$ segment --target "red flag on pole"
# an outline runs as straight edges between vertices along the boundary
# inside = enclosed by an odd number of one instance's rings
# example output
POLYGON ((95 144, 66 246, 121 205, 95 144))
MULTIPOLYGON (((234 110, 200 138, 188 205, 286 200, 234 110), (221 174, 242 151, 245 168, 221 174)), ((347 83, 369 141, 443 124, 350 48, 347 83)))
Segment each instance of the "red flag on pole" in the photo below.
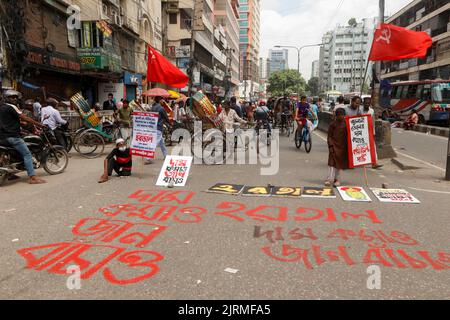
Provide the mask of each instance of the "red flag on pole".
POLYGON ((189 81, 189 77, 176 67, 169 61, 165 58, 156 50, 149 46, 148 49, 148 59, 147 82, 153 82, 162 83, 175 88, 185 88, 189 81))
POLYGON ((425 32, 419 32, 389 24, 381 24, 375 33, 370 56, 369 57, 369 61, 385 61, 398 60, 412 58, 422 58, 426 56, 428 48, 432 46, 432 38, 425 32))

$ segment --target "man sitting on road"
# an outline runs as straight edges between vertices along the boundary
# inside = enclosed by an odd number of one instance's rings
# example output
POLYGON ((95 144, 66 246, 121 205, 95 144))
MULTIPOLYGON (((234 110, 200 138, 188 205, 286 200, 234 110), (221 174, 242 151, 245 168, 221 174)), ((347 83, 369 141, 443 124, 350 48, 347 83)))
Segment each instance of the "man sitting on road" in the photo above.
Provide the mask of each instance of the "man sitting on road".
POLYGON ((407 130, 411 130, 414 126, 418 124, 419 120, 419 118, 417 110, 413 110, 411 115, 408 117, 404 123, 404 129, 407 130))
POLYGON ((119 177, 126 176, 131 176, 132 168, 132 157, 130 153, 130 149, 127 147, 124 139, 118 139, 116 142, 116 147, 112 151, 107 157, 104 162, 104 173, 100 179, 98 183, 103 183, 107 182, 112 175, 113 171, 115 171, 119 177))

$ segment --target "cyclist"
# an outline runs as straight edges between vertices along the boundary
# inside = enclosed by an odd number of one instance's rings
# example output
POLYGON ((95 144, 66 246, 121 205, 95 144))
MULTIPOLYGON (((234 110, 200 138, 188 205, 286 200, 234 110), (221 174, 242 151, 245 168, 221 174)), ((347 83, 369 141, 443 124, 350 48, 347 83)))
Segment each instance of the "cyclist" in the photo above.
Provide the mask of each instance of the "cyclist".
POLYGON ((259 106, 256 108, 255 113, 255 119, 257 122, 261 122, 263 126, 264 129, 265 127, 270 135, 271 133, 271 127, 269 119, 270 110, 269 109, 265 104, 264 102, 261 102, 259 106))
POLYGON ((309 133, 312 133, 314 129, 313 127, 313 123, 308 119, 310 117, 315 121, 319 120, 318 119, 314 112, 312 112, 312 108, 311 108, 310 104, 307 103, 307 97, 302 95, 301 100, 297 105, 296 111, 295 118, 298 124, 298 128, 299 132, 302 132, 305 125, 306 125, 309 131, 309 133))
POLYGON ((292 104, 291 100, 286 96, 288 95, 284 95, 284 97, 282 103, 281 123, 281 126, 285 128, 287 128, 288 123, 288 119, 292 117, 292 104))

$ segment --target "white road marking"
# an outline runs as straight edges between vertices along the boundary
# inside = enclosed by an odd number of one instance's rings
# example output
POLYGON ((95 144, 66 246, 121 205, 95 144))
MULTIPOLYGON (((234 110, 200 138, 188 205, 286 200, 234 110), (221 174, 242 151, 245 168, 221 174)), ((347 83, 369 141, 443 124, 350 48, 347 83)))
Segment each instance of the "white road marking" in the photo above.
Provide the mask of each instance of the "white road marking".
POLYGON ((395 151, 400 155, 408 158, 415 161, 429 166, 433 168, 437 169, 441 171, 446 172, 446 170, 431 163, 414 157, 400 152, 396 149, 395 151))
POLYGON ((325 138, 320 135, 315 131, 314 133, 313 131, 314 134, 322 140, 327 143, 328 142, 326 138, 325 138))
POLYGON ((416 191, 420 191, 432 193, 445 194, 450 194, 450 192, 439 191, 435 190, 433 190, 423 189, 410 187, 408 188, 416 191))

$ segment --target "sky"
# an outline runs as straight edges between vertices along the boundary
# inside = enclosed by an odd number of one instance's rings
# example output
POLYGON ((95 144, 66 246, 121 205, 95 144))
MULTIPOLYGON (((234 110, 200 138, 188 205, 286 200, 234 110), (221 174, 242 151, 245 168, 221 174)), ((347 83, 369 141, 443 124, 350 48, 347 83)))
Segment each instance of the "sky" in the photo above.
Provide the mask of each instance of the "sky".
MULTIPOLYGON (((261 23, 261 57, 267 57, 270 49, 277 45, 286 45, 298 47, 306 45, 321 43, 323 34, 339 25, 346 25, 350 18, 355 17, 359 22, 363 18, 369 18, 378 17, 378 0, 262 0, 261 23)), ((306 48, 301 51, 301 72, 305 79, 310 79, 312 62, 319 59, 319 47, 306 48)), ((395 14, 413 0, 386 0, 386 14, 388 16, 395 14)), ((297 50, 290 48, 289 61, 290 68, 297 69, 297 50)))

